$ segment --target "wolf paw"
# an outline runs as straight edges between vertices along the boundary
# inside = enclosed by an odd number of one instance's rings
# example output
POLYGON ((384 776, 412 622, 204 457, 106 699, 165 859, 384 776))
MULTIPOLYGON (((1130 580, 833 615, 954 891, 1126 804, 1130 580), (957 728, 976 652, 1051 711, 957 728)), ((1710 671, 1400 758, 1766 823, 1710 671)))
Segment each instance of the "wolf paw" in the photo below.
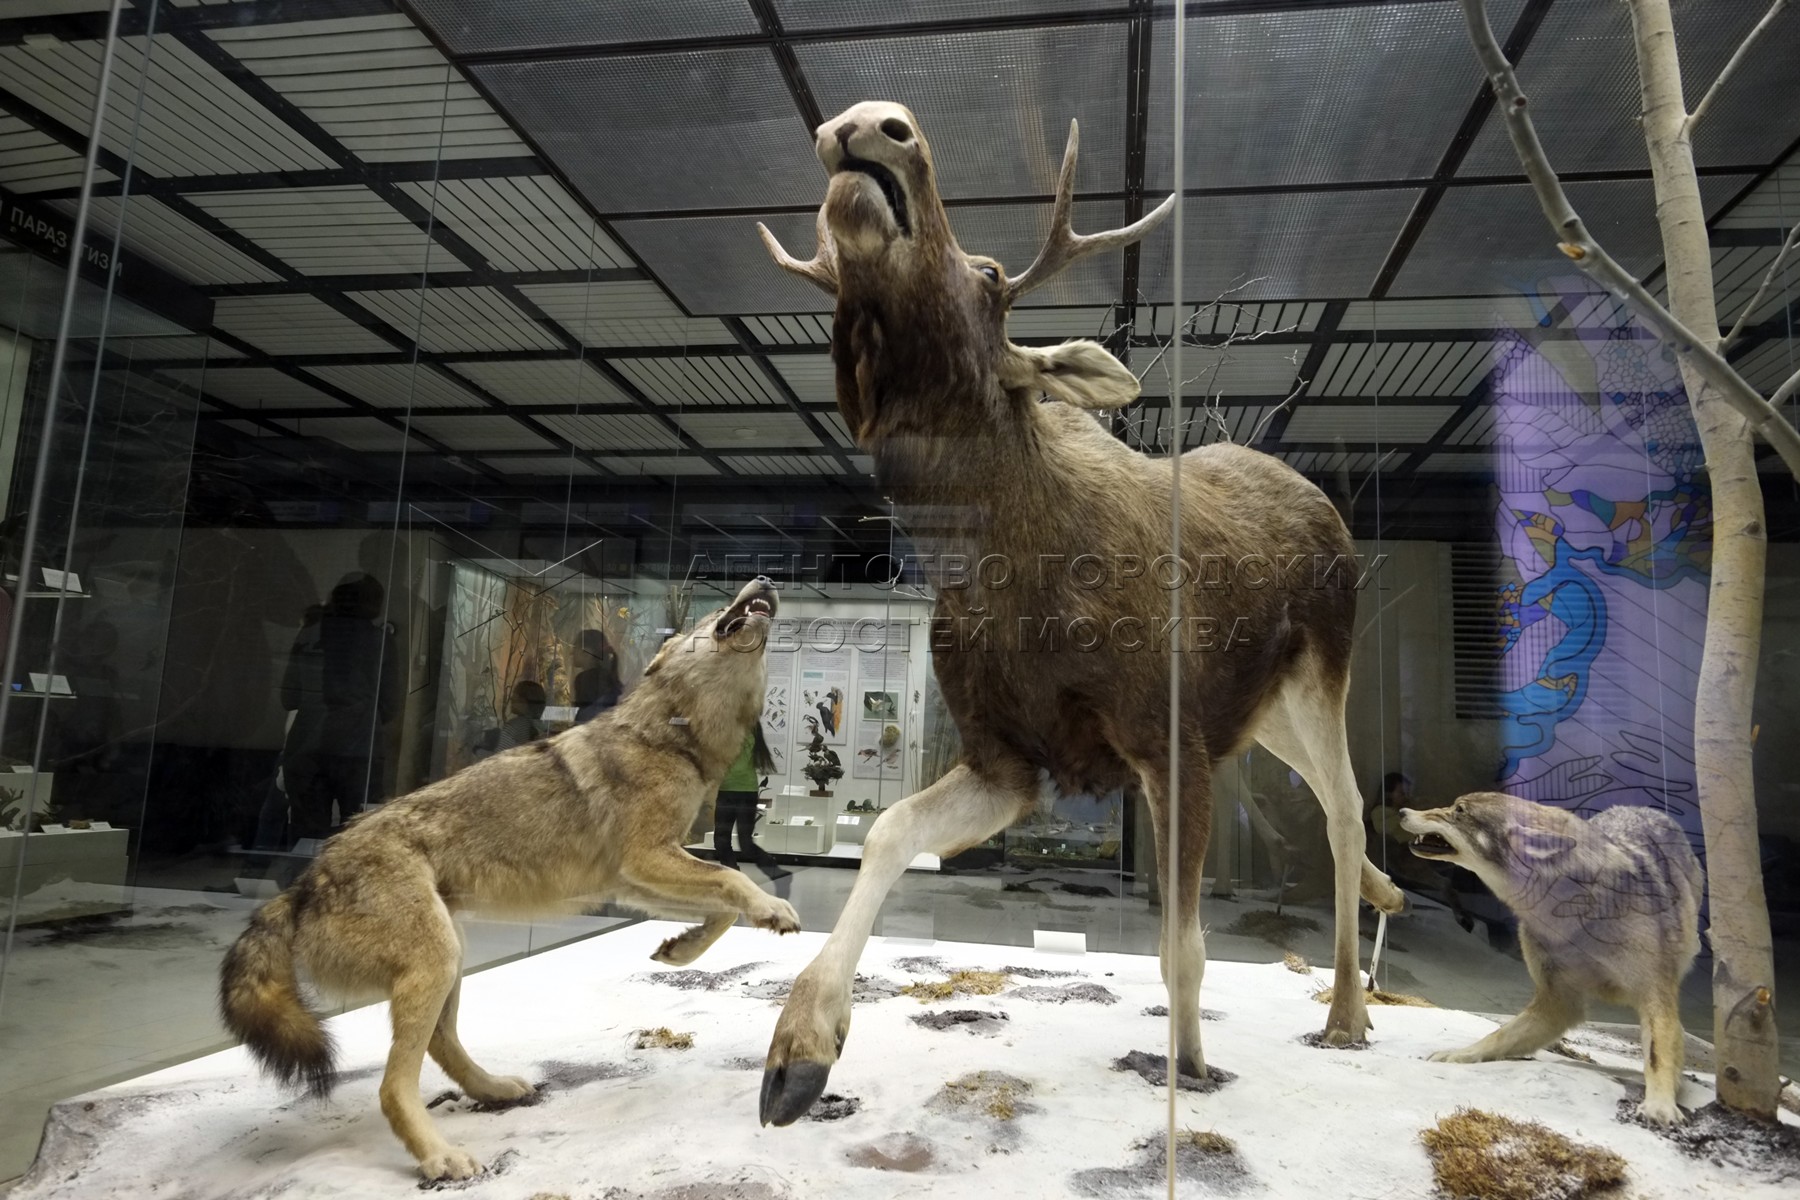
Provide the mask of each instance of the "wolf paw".
POLYGON ((1457 1050, 1445 1050, 1434 1052, 1428 1056, 1428 1060, 1434 1062, 1457 1063, 1467 1064, 1483 1061, 1482 1057, 1467 1048, 1457 1050))
POLYGON ((1685 1115, 1673 1099, 1662 1098, 1652 1099, 1647 1098, 1637 1109, 1638 1116, 1644 1121, 1666 1127, 1683 1124, 1686 1119, 1685 1115))
POLYGON ((512 1102, 536 1095, 536 1086, 521 1076, 491 1077, 490 1082, 479 1089, 467 1088, 468 1095, 476 1101, 493 1104, 512 1102))
POLYGON ((759 928, 782 934, 798 932, 801 927, 797 913, 788 901, 771 897, 756 913, 749 914, 752 924, 759 928))
POLYGON ((447 1147, 441 1151, 421 1159, 419 1165, 421 1175, 429 1182, 470 1179, 482 1172, 483 1167, 479 1160, 460 1148, 447 1147))
POLYGON ((686 966, 699 957, 702 949, 695 935, 697 930, 690 930, 666 939, 651 956, 653 961, 673 966, 686 966))

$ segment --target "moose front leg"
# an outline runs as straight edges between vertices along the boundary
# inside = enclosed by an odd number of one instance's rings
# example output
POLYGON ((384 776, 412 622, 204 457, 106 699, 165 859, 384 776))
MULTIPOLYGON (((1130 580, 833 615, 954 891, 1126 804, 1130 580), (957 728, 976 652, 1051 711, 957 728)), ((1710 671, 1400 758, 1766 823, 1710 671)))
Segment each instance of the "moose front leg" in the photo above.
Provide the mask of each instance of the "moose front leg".
POLYGON ((1162 900, 1162 924, 1159 948, 1162 977, 1168 993, 1168 1006, 1175 1033, 1176 1072, 1204 1079, 1207 1071, 1201 1040, 1200 992, 1205 966, 1205 948, 1199 908, 1212 811, 1210 761, 1201 745, 1184 750, 1178 794, 1181 805, 1175 878, 1169 878, 1170 852, 1170 816, 1165 762, 1158 768, 1146 767, 1140 772, 1152 819, 1162 900))
POLYGON ((805 1114, 824 1091, 832 1065, 837 1061, 848 1033, 855 968, 886 894, 920 852, 948 857, 982 841, 1013 822, 1036 802, 1033 774, 1023 766, 985 778, 960 764, 931 786, 889 807, 871 826, 853 890, 823 950, 797 977, 777 1024, 766 1062, 760 1105, 761 1124, 787 1126, 805 1114))

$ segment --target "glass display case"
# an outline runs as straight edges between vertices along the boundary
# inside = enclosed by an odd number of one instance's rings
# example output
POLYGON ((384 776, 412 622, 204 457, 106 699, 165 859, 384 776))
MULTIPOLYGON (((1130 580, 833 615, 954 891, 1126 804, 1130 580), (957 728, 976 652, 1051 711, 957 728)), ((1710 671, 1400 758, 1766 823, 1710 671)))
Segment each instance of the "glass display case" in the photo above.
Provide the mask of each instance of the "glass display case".
POLYGON ((1719 0, 1057 0, 597 3, 471 0, 17 0, 0 6, 0 578, 0 1190, 22 1199, 152 1193, 400 1195, 422 1179, 496 1196, 1145 1195, 1597 1196, 1616 1184, 1771 1197, 1800 1170, 1800 1042, 1778 999, 1800 987, 1800 762, 1786 734, 1799 696, 1800 8, 1719 0), (337 1082, 329 1111, 289 1102, 337 1082))

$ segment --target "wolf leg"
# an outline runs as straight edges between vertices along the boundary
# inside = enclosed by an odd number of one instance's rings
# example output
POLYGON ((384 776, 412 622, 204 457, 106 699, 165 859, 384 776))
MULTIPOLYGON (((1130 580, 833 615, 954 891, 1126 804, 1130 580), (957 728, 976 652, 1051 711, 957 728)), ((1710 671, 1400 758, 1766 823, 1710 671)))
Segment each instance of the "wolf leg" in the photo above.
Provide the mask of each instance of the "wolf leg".
POLYGON ((823 1092, 831 1066, 838 1058, 849 1028, 853 974, 885 896, 919 852, 951 856, 980 842, 1027 812, 1037 800, 1037 774, 1021 762, 993 763, 985 777, 960 764, 927 788, 892 805, 872 824, 852 891, 823 950, 797 977, 777 1024, 765 1068, 759 1116, 764 1124, 788 1125, 800 1118, 823 1092))
POLYGON ((465 1094, 474 1100, 491 1103, 502 1103, 520 1099, 533 1093, 533 1085, 526 1079, 514 1076, 494 1076, 474 1062, 460 1043, 456 1027, 460 996, 460 972, 445 1001, 429 1043, 429 1054, 465 1094))
POLYGON ((1533 999, 1519 1015, 1482 1039, 1460 1050, 1435 1052, 1429 1056, 1431 1061, 1461 1063, 1485 1062, 1511 1058, 1527 1057, 1551 1045, 1566 1031, 1581 1021, 1585 1007, 1580 997, 1544 987, 1541 981, 1533 999))
MULTIPOLYGON (((713 918, 729 913, 733 921, 740 911, 754 926, 785 934, 799 931, 799 917, 787 902, 762 891, 741 872, 699 860, 677 846, 659 846, 632 857, 621 869, 625 891, 646 895, 653 903, 707 913, 707 923, 697 928, 703 931, 712 929, 713 918)), ((732 923, 727 920, 699 948, 704 949, 732 923)))
MULTIPOLYGON (((417 1161, 426 1181, 470 1178, 480 1173, 483 1165, 469 1153, 449 1144, 431 1122, 420 1095, 419 1082, 423 1060, 456 981, 460 962, 455 952, 429 947, 396 978, 390 990, 390 1014, 394 1037, 379 1092, 381 1109, 393 1131, 417 1161)), ((451 945, 461 950, 452 933, 451 945)))
POLYGON ((1640 1035, 1644 1054, 1646 1095, 1638 1113, 1646 1119, 1661 1125, 1680 1124, 1685 1118, 1677 1103, 1678 1084, 1685 1057, 1685 1040, 1679 1016, 1677 988, 1673 986, 1650 993, 1639 1005, 1640 1035))

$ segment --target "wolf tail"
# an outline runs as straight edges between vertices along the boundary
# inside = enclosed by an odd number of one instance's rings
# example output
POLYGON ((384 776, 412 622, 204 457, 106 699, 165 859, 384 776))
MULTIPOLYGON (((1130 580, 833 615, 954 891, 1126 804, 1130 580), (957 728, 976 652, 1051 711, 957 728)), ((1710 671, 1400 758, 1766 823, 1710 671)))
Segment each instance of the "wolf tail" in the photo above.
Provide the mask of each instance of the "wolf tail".
POLYGON ((335 1044, 317 1014, 306 1005, 298 990, 293 948, 297 922, 289 896, 284 893, 260 908, 227 954, 221 968, 219 1002, 224 1023, 242 1041, 266 1072, 286 1086, 303 1085, 309 1094, 323 1099, 336 1083, 335 1044))

